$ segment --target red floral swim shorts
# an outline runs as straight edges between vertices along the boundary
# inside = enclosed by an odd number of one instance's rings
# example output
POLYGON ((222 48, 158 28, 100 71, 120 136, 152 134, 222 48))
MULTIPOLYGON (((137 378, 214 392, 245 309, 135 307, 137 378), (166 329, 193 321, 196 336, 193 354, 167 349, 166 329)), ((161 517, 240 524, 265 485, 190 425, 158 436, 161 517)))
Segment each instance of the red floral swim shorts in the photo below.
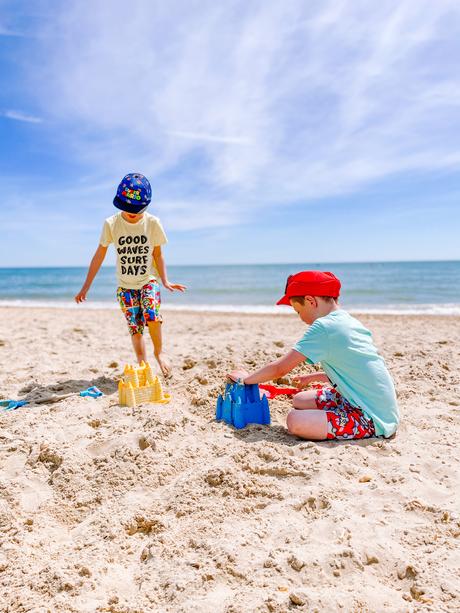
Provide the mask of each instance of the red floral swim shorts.
POLYGON ((317 385, 311 385, 317 390, 315 399, 318 409, 326 411, 328 426, 327 439, 360 439, 375 436, 375 427, 372 419, 366 416, 361 409, 350 404, 334 387, 317 385))
POLYGON ((126 318, 129 330, 132 335, 139 333, 142 334, 145 326, 150 322, 163 321, 160 312, 161 299, 160 294, 160 287, 157 281, 153 278, 140 289, 130 289, 119 287, 117 290, 117 297, 121 308, 126 318))

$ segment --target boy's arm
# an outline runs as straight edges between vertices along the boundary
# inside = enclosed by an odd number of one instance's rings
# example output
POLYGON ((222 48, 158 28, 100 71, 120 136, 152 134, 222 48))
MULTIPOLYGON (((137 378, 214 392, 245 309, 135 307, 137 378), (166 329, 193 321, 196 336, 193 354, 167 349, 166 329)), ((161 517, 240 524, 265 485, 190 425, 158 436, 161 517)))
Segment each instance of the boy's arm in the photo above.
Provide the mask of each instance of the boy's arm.
POLYGON ((155 246, 153 249, 153 258, 161 280, 164 287, 171 291, 177 290, 183 292, 186 290, 186 286, 181 284, 177 284, 170 282, 167 277, 166 265, 164 259, 162 251, 161 246, 155 246))
POLYGON ((284 356, 260 369, 254 373, 250 374, 243 370, 236 370, 229 373, 228 377, 234 380, 242 379, 244 384, 256 384, 279 378, 285 375, 301 363, 305 361, 305 356, 296 350, 292 349, 284 356))
POLYGON ((92 283, 105 257, 107 252, 108 246, 104 246, 100 244, 97 249, 91 261, 88 271, 86 279, 79 293, 75 297, 75 302, 80 303, 86 299, 86 295, 89 290, 92 283))

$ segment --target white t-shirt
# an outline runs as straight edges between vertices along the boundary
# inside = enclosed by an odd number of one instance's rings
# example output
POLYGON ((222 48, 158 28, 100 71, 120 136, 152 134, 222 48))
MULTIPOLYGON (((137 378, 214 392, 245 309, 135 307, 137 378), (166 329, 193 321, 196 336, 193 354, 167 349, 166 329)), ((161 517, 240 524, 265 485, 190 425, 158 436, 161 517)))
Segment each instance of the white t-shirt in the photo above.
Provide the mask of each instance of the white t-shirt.
POLYGON ((119 212, 105 220, 100 239, 100 244, 106 248, 112 242, 117 252, 117 276, 119 286, 128 289, 139 289, 149 281, 152 277, 159 278, 153 258, 153 248, 165 244, 167 239, 159 219, 145 212, 142 219, 135 223, 128 223, 119 212))

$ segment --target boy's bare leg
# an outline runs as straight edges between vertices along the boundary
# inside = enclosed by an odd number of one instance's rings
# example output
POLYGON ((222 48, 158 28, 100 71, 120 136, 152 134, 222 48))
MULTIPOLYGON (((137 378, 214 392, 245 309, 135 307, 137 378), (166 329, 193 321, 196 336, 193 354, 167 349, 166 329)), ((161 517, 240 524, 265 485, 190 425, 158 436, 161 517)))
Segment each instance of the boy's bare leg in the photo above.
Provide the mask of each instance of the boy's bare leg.
POLYGON ((159 365, 163 375, 166 377, 170 376, 171 372, 171 366, 169 362, 162 352, 162 332, 161 328, 163 323, 156 321, 154 322, 148 322, 148 327, 154 348, 154 354, 157 361, 159 365))
POLYGON ((132 343, 139 365, 142 361, 147 362, 145 342, 143 336, 144 335, 140 333, 136 333, 138 334, 131 335, 132 343))
POLYGON ((287 415, 287 428, 290 433, 304 439, 313 440, 325 440, 327 437, 327 417, 324 411, 317 408, 316 399, 316 392, 318 391, 313 389, 298 393, 293 398, 293 403, 294 409, 287 415))
POLYGON ((287 415, 287 428, 290 433, 301 438, 311 440, 323 440, 327 439, 327 418, 326 413, 322 410, 300 410, 294 409, 287 415))
POLYGON ((301 410, 309 409, 318 410, 316 402, 316 396, 317 390, 313 389, 297 393, 293 397, 293 405, 295 409, 303 409, 301 410))

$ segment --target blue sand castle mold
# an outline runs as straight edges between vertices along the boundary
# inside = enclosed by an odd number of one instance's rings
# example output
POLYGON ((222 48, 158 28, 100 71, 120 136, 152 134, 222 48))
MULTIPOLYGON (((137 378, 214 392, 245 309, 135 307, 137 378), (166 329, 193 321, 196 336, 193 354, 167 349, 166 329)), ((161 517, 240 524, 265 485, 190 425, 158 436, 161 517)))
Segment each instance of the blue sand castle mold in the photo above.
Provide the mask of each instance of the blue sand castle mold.
POLYGON ((270 414, 268 400, 264 394, 261 400, 258 385, 245 385, 236 383, 226 385, 224 395, 219 395, 217 402, 216 413, 216 420, 222 420, 238 429, 244 428, 247 425, 252 423, 265 425, 270 424, 270 414))

